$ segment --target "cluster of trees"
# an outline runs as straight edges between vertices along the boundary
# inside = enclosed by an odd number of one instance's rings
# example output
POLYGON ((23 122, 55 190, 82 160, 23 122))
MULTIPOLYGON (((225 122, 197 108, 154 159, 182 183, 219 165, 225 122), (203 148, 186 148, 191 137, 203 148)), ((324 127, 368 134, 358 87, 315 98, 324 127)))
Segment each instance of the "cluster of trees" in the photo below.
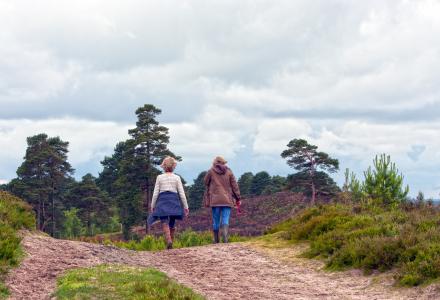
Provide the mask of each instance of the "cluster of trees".
POLYGON ((137 109, 136 113, 138 120, 135 128, 129 130, 130 138, 116 145, 114 153, 111 157, 105 157, 102 162, 103 170, 96 179, 90 174, 86 174, 79 183, 73 178, 74 170, 67 160, 68 148, 68 142, 63 141, 58 137, 48 137, 45 133, 27 138, 27 148, 23 163, 17 170, 17 177, 8 184, 0 187, 22 198, 32 205, 37 217, 37 228, 56 237, 66 236, 71 237, 84 234, 93 235, 102 232, 119 230, 118 223, 122 224, 124 234, 128 238, 130 227, 146 219, 148 212, 155 177, 160 173, 158 167, 165 156, 169 155, 179 159, 167 147, 169 140, 168 129, 160 125, 156 118, 161 111, 152 105, 146 105, 137 109))
POLYGON ((108 221, 108 215, 111 214, 112 200, 96 185, 95 178, 90 174, 85 175, 78 183, 73 177, 74 170, 67 160, 68 148, 69 143, 62 140, 58 137, 49 137, 44 133, 27 138, 27 148, 23 163, 17 168, 17 177, 8 184, 2 186, 2 189, 7 190, 25 200, 32 206, 36 214, 36 225, 38 229, 57 237, 64 236, 70 228, 63 227, 65 212, 74 209, 79 222, 77 226, 82 232, 92 235, 99 232, 112 229, 108 221))

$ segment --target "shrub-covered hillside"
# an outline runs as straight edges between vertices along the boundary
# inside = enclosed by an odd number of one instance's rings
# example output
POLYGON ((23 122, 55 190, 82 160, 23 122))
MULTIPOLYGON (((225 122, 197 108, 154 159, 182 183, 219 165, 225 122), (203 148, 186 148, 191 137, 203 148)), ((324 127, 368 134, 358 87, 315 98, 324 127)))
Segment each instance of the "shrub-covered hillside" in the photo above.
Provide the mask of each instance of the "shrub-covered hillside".
POLYGON ((430 282, 440 277, 440 209, 426 205, 417 206, 410 203, 403 203, 398 207, 389 209, 365 205, 328 205, 309 208, 303 211, 293 218, 274 227, 271 232, 285 232, 284 236, 289 240, 298 241, 306 240, 310 242, 310 249, 304 254, 310 258, 317 257, 324 258, 327 262, 327 268, 334 270, 339 270, 352 267, 361 268, 368 272, 375 270, 381 271, 396 269, 396 278, 401 284, 412 286, 430 282))
MULTIPOLYGON (((306 200, 303 194, 299 193, 285 192, 280 192, 275 194, 252 197, 242 199, 242 214, 238 216, 236 208, 232 210, 230 222, 230 229, 232 234, 237 234, 241 236, 256 236, 262 234, 275 224, 290 217, 298 210, 306 205, 306 200)), ((178 230, 182 231, 187 229, 191 229, 198 232, 211 230, 212 223, 211 216, 211 210, 208 208, 202 208, 198 210, 190 212, 190 217, 181 222, 178 222, 178 230)), ((139 236, 143 236, 145 233, 144 227, 138 226, 132 230, 139 236)), ((154 225, 152 229, 153 233, 161 234, 161 229, 160 225, 154 225)))
POLYGON ((4 278, 8 270, 12 267, 18 265, 21 254, 20 243, 21 239, 18 234, 17 231, 21 229, 35 229, 35 218, 33 213, 31 207, 20 199, 4 191, 0 191, 0 298, 5 297, 8 293, 6 288, 3 283, 4 278))

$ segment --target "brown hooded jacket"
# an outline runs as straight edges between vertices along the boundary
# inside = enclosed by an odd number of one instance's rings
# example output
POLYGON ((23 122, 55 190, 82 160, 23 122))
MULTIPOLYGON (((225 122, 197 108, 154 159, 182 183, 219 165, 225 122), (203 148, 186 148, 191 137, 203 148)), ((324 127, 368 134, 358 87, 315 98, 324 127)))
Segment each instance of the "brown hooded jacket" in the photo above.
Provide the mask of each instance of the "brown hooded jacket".
POLYGON ((209 207, 224 206, 234 207, 234 200, 239 201, 240 199, 240 194, 239 187, 235 178, 232 172, 228 167, 224 165, 219 163, 215 163, 212 167, 207 173, 204 179, 205 187, 205 196, 204 198, 205 206, 209 207))

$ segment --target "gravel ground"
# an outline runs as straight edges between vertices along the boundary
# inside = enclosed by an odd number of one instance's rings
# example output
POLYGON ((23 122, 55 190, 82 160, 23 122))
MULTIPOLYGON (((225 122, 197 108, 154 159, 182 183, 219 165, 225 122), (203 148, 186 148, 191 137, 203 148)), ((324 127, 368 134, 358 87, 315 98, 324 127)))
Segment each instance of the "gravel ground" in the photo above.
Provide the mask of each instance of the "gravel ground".
POLYGON ((11 271, 6 282, 12 294, 10 299, 50 299, 56 285, 56 278, 68 269, 92 266, 107 263, 151 267, 161 270, 179 282, 188 286, 210 299, 325 299, 440 299, 440 286, 434 285, 424 288, 396 288, 392 286, 392 280, 377 280, 378 276, 363 276, 361 272, 357 271, 331 273, 322 271, 320 263, 312 263, 308 260, 296 258, 288 260, 280 258, 283 250, 265 251, 245 243, 223 244, 155 252, 135 252, 101 245, 55 239, 34 233, 27 233, 22 242, 27 255, 19 267, 11 271))

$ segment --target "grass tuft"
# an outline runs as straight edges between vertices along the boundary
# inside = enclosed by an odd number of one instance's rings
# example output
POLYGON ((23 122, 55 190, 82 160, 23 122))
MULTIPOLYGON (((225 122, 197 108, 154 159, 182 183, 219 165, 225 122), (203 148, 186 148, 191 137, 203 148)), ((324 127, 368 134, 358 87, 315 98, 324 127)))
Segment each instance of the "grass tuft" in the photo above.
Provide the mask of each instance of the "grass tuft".
POLYGON ((180 299, 189 300, 195 300, 204 299, 204 297, 181 285, 169 278, 163 273, 153 269, 146 269, 117 265, 103 265, 95 267, 71 270, 62 277, 58 279, 58 286, 54 295, 59 299, 128 299, 163 300, 167 299, 174 300, 180 299))
MULTIPOLYGON (((166 249, 166 244, 164 238, 161 236, 157 237, 152 235, 146 235, 142 240, 138 241, 132 240, 127 242, 121 241, 115 241, 105 240, 104 244, 137 251, 157 251, 166 249)), ((182 232, 177 234, 173 244, 173 248, 183 248, 188 247, 201 246, 205 245, 212 244, 212 234, 209 232, 197 232, 190 230, 186 230, 182 232)), ((229 239, 230 242, 240 242, 248 240, 248 238, 242 237, 235 235, 231 235, 229 239)))

